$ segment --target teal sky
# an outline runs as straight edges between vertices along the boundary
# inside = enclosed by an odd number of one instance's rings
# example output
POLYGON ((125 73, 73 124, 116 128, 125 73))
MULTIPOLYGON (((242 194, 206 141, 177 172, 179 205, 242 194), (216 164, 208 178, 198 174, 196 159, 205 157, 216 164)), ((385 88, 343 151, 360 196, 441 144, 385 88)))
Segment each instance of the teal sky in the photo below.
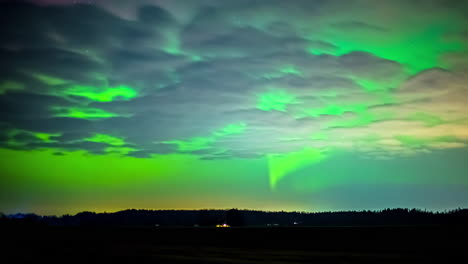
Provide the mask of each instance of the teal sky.
POLYGON ((81 211, 113 211, 130 208, 161 209, 242 208, 248 209, 318 211, 411 207, 441 210, 468 206, 468 147, 468 2, 451 0, 412 1, 408 0, 383 1, 291 0, 189 1, 167 0, 109 1, 34 0, 0 3, 0 89, 0 211, 7 213, 30 212, 45 214, 75 213, 81 211))

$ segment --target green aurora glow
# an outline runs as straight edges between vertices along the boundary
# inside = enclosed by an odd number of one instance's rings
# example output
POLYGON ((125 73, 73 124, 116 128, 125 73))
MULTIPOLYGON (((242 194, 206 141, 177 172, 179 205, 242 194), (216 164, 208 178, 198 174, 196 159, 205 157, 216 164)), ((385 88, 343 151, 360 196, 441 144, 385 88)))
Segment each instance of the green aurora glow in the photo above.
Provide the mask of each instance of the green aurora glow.
POLYGON ((0 211, 11 213, 25 211, 50 214, 73 213, 83 210, 111 211, 129 208, 167 209, 222 208, 230 207, 275 210, 331 210, 376 209, 387 207, 421 207, 435 210, 468 206, 467 150, 468 134, 468 2, 451 0, 417 1, 406 0, 384 1, 239 1, 208 4, 203 1, 145 1, 149 4, 97 1, 93 4, 77 4, 72 1, 30 1, 19 4, 0 3, 0 18, 5 26, 1 28, 0 121, 0 211))

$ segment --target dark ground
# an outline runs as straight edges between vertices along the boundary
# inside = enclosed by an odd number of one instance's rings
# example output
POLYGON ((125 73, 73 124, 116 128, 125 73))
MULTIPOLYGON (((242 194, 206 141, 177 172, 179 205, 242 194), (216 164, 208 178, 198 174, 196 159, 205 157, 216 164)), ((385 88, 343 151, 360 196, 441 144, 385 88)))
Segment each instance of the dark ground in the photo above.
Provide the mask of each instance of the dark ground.
POLYGON ((46 227, 1 227, 2 239, 6 246, 2 246, 2 259, 11 260, 3 263, 24 261, 69 262, 122 261, 136 263, 146 262, 175 263, 325 263, 468 263, 468 227, 460 227, 310 227, 260 228, 162 228, 156 229, 140 228, 112 228, 46 227))

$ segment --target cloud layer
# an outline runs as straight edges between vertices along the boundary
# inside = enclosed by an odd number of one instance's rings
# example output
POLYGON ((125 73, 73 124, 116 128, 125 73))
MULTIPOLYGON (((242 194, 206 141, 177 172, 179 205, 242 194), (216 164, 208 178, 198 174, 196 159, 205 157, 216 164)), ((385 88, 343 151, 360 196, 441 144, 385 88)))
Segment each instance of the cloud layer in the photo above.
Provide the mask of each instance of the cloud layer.
POLYGON ((142 158, 171 153, 193 154, 202 159, 219 159, 269 157, 276 160, 300 153, 316 153, 320 160, 329 150, 342 149, 360 152, 369 157, 381 159, 451 148, 464 148, 468 138, 468 111, 465 106, 468 99, 468 73, 467 4, 462 1, 389 1, 383 3, 364 0, 344 1, 197 1, 189 4, 184 1, 41 1, 1 3, 0 12, 1 27, 0 40, 0 147, 15 149, 54 149, 59 153, 83 149, 91 153, 125 155, 142 158))

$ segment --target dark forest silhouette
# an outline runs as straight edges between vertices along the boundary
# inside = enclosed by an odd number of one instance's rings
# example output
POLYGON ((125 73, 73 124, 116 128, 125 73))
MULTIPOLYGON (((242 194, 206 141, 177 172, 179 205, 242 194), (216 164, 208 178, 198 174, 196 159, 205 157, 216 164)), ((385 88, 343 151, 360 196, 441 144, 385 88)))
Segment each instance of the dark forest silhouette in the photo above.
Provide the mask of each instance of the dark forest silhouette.
POLYGON ((227 224, 232 227, 251 226, 277 227, 282 226, 369 226, 392 225, 465 225, 468 221, 468 209, 460 209, 444 212, 434 212, 415 209, 386 209, 379 211, 348 211, 311 213, 307 212, 276 212, 230 209, 232 210, 137 210, 133 209, 110 213, 81 212, 75 215, 64 215, 60 217, 52 216, 41 216, 34 214, 28 214, 0 215, 2 225, 20 225, 65 226, 128 227, 172 227, 176 226, 187 227, 210 227, 219 224, 227 224))

